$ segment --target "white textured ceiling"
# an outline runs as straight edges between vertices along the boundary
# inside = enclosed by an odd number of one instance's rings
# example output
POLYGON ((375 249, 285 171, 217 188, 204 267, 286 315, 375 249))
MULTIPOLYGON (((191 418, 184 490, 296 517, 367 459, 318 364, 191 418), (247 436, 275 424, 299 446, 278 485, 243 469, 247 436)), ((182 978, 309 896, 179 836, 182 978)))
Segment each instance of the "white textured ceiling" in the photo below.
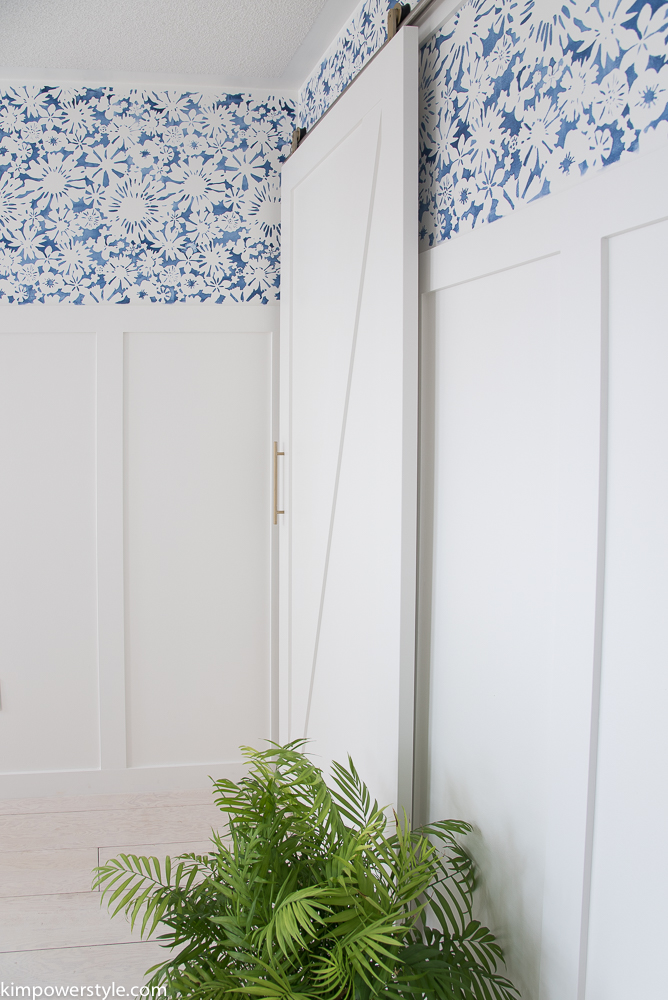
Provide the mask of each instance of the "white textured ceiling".
POLYGON ((30 79, 59 78, 113 80, 120 79, 177 84, 184 76, 205 85, 297 88, 355 7, 355 0, 0 0, 0 76, 30 79))

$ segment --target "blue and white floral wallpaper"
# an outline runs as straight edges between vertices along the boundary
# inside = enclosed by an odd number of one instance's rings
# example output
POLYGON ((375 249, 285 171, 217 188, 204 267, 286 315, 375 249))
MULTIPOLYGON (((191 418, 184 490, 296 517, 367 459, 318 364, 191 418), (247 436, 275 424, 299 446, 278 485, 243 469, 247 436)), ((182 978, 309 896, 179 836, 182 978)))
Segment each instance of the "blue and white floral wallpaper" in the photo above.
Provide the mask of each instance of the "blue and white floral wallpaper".
POLYGON ((280 220, 279 167, 288 150, 295 119, 294 101, 276 97, 256 99, 250 94, 176 93, 102 87, 98 89, 16 85, 0 88, 0 303, 252 302, 266 304, 278 300, 280 220))
POLYGON ((487 0, 468 0, 454 17, 421 50, 420 195, 420 236, 424 248, 458 233, 497 219, 525 204, 655 143, 668 141, 668 0, 487 0))
MULTIPOLYGON (((668 142, 668 0, 468 0, 421 48, 420 195, 420 234, 422 250, 461 232, 498 219, 526 203, 577 181, 580 177, 654 144, 668 142)), ((386 13, 394 0, 365 0, 300 92, 299 116, 302 126, 310 127, 384 41, 386 13)))
MULTIPOLYGON (((287 154, 296 116, 294 101, 280 97, 152 91, 136 89, 4 85, 0 90, 0 304, 22 303, 239 302, 273 303, 279 296, 280 164, 287 154)), ((495 219, 655 143, 668 143, 668 0, 468 0, 421 49, 420 232, 422 249, 495 219)), ((300 92, 298 121, 309 128, 385 41, 387 12, 397 0, 364 0, 300 92)))
POLYGON ((386 40, 387 28, 387 12, 395 6, 398 0, 362 0, 349 22, 330 46, 319 64, 300 90, 298 104, 298 118, 300 126, 309 129, 354 78, 362 67, 386 40))

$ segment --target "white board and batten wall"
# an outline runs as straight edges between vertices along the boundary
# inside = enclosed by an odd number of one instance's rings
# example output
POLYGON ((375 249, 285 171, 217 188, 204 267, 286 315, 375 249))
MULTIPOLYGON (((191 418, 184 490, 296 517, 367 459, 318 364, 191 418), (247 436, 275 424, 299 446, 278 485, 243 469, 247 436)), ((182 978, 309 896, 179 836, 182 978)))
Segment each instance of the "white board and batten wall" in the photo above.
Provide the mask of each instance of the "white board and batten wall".
MULTIPOLYGON (((662 995, 668 869, 666 865, 667 643, 663 622, 668 588, 667 332, 664 295, 668 270, 668 152, 657 149, 422 254, 422 429, 415 808, 418 818, 460 817, 476 824, 471 846, 484 876, 481 913, 499 935, 524 1000, 621 1000, 662 995)), ((276 533, 272 528, 271 444, 278 428, 274 308, 7 307, 0 314, 0 651, 0 796, 205 788, 208 773, 240 774, 237 746, 279 734, 272 663, 276 533)), ((381 389, 393 378, 397 399, 407 400, 404 373, 364 310, 375 294, 382 314, 383 247, 374 206, 382 178, 380 110, 365 111, 347 128, 344 98, 326 117, 341 132, 329 166, 356 167, 350 189, 360 203, 348 256, 335 257, 358 291, 349 300, 332 294, 329 314, 303 296, 293 313, 296 347, 327 374, 315 392, 306 379, 290 403, 316 414, 311 422, 284 412, 286 511, 316 488, 297 452, 312 437, 326 488, 301 527, 282 540, 306 569, 300 593, 288 576, 281 586, 297 603, 284 606, 281 738, 312 734, 312 719, 327 751, 352 748, 373 768, 377 748, 363 722, 392 715, 392 760, 387 787, 401 788, 401 722, 413 695, 407 685, 409 517, 405 412, 387 415, 381 389), (361 705, 361 723, 343 734, 335 724, 361 679, 343 641, 387 620, 376 600, 393 581, 392 677, 383 689, 381 655, 361 705), (374 589, 352 567, 375 546, 389 568, 374 589), (379 415, 379 452, 355 446, 345 427, 373 430, 372 395, 379 415), (328 320, 344 323, 347 349, 329 355, 328 320), (360 630, 343 633, 339 610, 363 608, 360 630), (310 308, 324 323, 321 340, 307 337, 310 308)), ((316 157, 317 129, 288 169, 313 156, 291 208, 290 226, 316 210, 321 226, 340 224, 327 182, 328 156, 316 157)), ((332 293, 326 273, 301 289, 332 293)), ((370 80, 379 57, 354 86, 370 80)), ((313 261, 293 260, 305 275, 313 261)), ((410 36, 399 33, 395 54, 410 36)))
POLYGON ((668 647, 665 625, 668 578, 668 456, 668 326, 664 304, 668 275, 668 150, 658 150, 606 170, 574 187, 428 251, 421 256, 423 379, 422 545, 418 721, 418 799, 423 816, 467 818, 477 826, 471 843, 484 877, 482 912, 498 933, 523 997, 544 1000, 617 1000, 664 995, 667 863, 668 647))
POLYGON ((6 307, 0 314, 0 530, 2 554, 0 561, 0 792, 1 796, 169 791, 208 786, 208 774, 236 776, 241 772, 240 744, 259 744, 272 735, 272 515, 271 448, 276 421, 277 307, 223 306, 6 307))

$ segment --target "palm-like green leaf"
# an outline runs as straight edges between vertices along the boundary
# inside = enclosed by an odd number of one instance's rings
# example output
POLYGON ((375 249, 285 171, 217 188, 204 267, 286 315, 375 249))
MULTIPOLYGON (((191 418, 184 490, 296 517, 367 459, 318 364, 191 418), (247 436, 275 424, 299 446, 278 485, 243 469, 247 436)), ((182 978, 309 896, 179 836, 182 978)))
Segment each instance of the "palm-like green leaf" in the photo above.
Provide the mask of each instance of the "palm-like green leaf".
POLYGON ((332 765, 332 788, 304 752, 303 740, 262 751, 243 748, 250 763, 249 774, 238 783, 225 780, 214 782, 216 801, 226 818, 222 835, 214 834, 209 855, 185 855, 162 866, 157 859, 123 854, 96 870, 95 882, 113 915, 124 911, 145 937, 157 932, 170 955, 153 970, 151 985, 166 985, 169 997, 214 1000, 423 1000, 515 1000, 519 993, 498 971, 504 957, 491 932, 471 917, 476 871, 460 840, 471 830, 468 824, 448 820, 413 831, 405 815, 391 823, 370 794, 352 763, 332 765))

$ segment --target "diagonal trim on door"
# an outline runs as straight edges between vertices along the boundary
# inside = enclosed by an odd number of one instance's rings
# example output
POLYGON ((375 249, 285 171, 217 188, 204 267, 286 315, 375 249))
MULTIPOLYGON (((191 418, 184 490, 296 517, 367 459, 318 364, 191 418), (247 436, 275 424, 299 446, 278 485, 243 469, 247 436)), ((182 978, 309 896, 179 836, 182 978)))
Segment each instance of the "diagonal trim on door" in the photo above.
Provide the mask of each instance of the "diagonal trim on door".
POLYGON ((327 585, 328 573, 336 510, 342 460, 345 441, 350 396, 355 359, 364 284, 375 201, 382 137, 382 116, 378 123, 378 130, 375 161, 371 188, 363 254, 361 263, 349 367, 342 421, 341 434, 338 453, 330 519, 316 632, 304 728, 304 738, 307 737, 313 694, 321 628, 327 585))

